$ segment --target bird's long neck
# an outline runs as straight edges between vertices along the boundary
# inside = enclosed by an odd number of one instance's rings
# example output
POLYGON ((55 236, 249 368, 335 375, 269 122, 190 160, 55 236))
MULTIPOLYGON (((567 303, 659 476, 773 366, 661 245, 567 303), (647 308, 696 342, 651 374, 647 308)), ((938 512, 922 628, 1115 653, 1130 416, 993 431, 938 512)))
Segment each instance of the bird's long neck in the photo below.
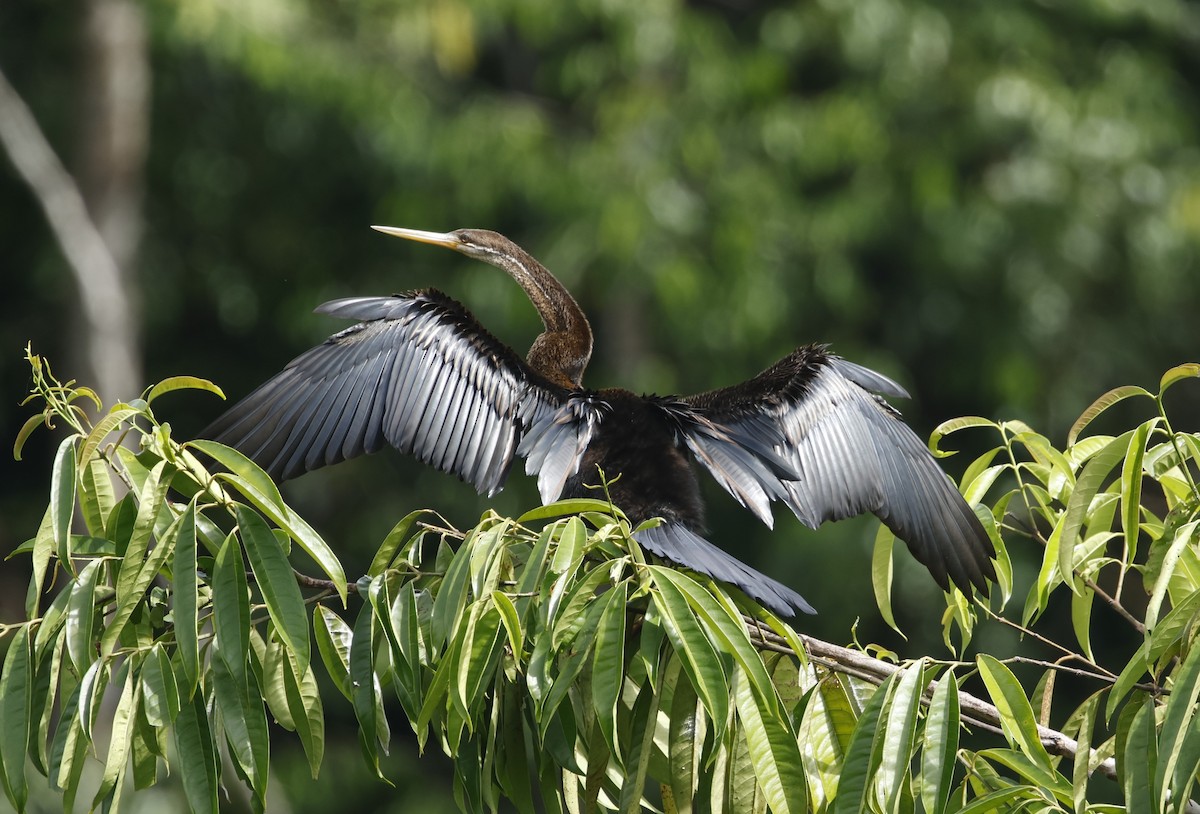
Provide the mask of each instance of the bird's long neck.
POLYGON ((521 286, 540 315, 546 330, 536 338, 526 360, 534 370, 551 381, 569 389, 580 389, 583 373, 590 359, 593 343, 592 331, 586 316, 566 288, 540 263, 527 253, 514 246, 513 253, 498 253, 492 256, 493 264, 503 269, 521 286))

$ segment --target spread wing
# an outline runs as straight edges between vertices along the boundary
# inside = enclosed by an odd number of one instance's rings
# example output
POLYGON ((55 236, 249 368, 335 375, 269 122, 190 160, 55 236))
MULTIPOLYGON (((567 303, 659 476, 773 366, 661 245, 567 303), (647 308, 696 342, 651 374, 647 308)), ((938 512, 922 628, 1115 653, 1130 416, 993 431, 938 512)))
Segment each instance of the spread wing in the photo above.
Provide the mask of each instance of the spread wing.
POLYGON ((973 584, 986 593, 988 579, 995 580, 993 547, 977 517, 916 435, 901 421, 898 413, 874 393, 904 397, 903 389, 886 377, 827 353, 823 346, 806 346, 742 385, 688 397, 665 407, 677 420, 683 442, 726 490, 771 526, 770 500, 781 500, 809 527, 869 511, 875 514, 904 541, 945 590, 950 580, 967 592, 973 584))
POLYGON ((300 356, 209 426, 201 435, 239 449, 277 479, 286 479, 382 448, 385 443, 473 484, 480 492, 495 493, 501 488, 523 436, 532 430, 539 443, 524 451, 530 472, 538 474, 544 495, 575 472, 595 418, 570 392, 543 379, 505 345, 488 333, 462 305, 434 289, 387 297, 360 297, 329 301, 315 310, 320 313, 362 320, 300 356))

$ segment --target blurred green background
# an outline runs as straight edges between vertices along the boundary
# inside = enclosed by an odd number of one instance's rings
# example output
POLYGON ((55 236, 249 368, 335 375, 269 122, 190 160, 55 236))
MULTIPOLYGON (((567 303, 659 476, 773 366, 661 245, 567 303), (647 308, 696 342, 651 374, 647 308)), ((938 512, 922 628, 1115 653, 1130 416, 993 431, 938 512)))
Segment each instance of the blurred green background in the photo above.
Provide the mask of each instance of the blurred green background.
MULTIPOLYGON (((1120 383, 1152 385, 1167 366, 1197 359, 1200 253, 1200 5, 1170 0, 1095 0, 983 3, 858 0, 782 3, 747 0, 483 0, 6 0, 0 7, 0 67, 72 174, 128 280, 130 367, 110 377, 88 361, 100 328, 81 316, 76 279, 37 199, 7 156, 0 165, 0 436, 10 441, 26 417, 24 343, 112 401, 172 374, 203 375, 236 399, 341 325, 310 312, 329 298, 437 286, 463 302, 498 336, 523 351, 540 329, 535 311, 504 274, 451 253, 385 238, 366 227, 377 222, 435 230, 482 226, 506 233, 538 257, 575 293, 598 334, 588 385, 689 393, 743 380, 803 342, 831 342, 838 353, 898 378, 916 397, 901 407, 920 435, 962 413, 1024 420, 1058 438, 1093 397, 1120 383)), ((860 635, 913 655, 938 648, 938 597, 933 582, 907 558, 898 565, 897 610, 909 643, 881 629, 868 584, 874 521, 847 521, 811 534, 784 511, 769 532, 715 487, 708 489, 711 537, 804 593, 821 612, 804 629, 843 642, 860 615, 860 635)), ((414 507, 433 506, 463 527, 488 507, 514 514, 537 503, 533 485, 519 473, 495 500, 390 452, 301 478, 286 493, 358 572, 393 522, 414 507)), ((453 807, 436 755, 417 762, 396 712, 397 745, 387 768, 398 790, 367 779, 349 713, 328 695, 331 748, 321 780, 311 784, 291 738, 276 738, 274 804, 281 811, 436 811, 453 807)), ((0 455, 0 551, 33 535, 45 504, 54 436, 36 434, 21 463, 0 455)), ((156 401, 156 413, 188 437, 222 410, 213 396, 186 393, 156 401)), ((0 622, 19 617, 27 574, 21 561, 0 567, 0 622)), ((1200 402, 1181 392, 1179 410, 1193 420, 1200 402)))

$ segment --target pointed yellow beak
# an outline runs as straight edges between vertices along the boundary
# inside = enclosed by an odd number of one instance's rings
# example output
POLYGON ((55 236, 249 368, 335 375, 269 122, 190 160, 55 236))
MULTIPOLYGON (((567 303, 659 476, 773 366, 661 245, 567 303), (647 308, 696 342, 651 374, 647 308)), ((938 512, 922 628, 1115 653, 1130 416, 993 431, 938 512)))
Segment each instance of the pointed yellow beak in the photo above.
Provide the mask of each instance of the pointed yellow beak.
POLYGON ((371 228, 382 233, 406 239, 435 245, 461 251, 463 243, 454 233, 441 233, 388 226, 372 225, 371 228))

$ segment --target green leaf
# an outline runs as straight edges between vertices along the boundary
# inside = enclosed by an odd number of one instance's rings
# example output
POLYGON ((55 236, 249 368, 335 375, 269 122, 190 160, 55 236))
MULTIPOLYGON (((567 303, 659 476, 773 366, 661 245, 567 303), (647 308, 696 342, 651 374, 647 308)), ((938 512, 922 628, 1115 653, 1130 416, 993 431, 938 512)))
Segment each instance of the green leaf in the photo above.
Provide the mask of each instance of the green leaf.
POLYGON ((586 512, 599 512, 606 515, 611 513, 613 507, 607 501, 585 498, 572 498, 554 502, 543 506, 538 507, 523 514, 516 520, 518 524, 525 525, 533 522, 586 512))
POLYGON ((1158 396, 1160 399, 1169 387, 1178 382, 1188 378, 1193 378, 1200 377, 1200 364, 1192 363, 1187 363, 1173 367, 1164 373, 1160 380, 1159 391, 1158 396))
POLYGON ((958 749, 960 722, 960 712, 957 680, 952 670, 947 670, 938 681, 930 702, 925 725, 921 764, 921 800, 927 814, 942 814, 947 808, 958 749))
POLYGON ((1099 453, 1090 459, 1079 476, 1070 497, 1063 518, 1063 527, 1059 543, 1058 564, 1063 580, 1078 594, 1082 589, 1074 574, 1074 550, 1079 538, 1079 534, 1094 498, 1113 468, 1125 455, 1134 432, 1131 430, 1113 440, 1099 453))
POLYGON ((804 770, 795 734, 787 727, 785 718, 775 715, 754 690, 745 672, 737 670, 733 676, 734 697, 755 776, 761 791, 772 811, 777 814, 808 811, 804 770))
POLYGON ((178 768, 187 801, 192 812, 210 812, 218 814, 217 752, 210 727, 202 693, 195 693, 190 703, 183 705, 173 727, 175 749, 179 757, 178 768))
POLYGON ((108 751, 100 784, 93 801, 93 809, 100 808, 102 803, 114 810, 118 807, 118 800, 131 746, 138 701, 137 683, 134 679, 132 670, 124 670, 125 675, 121 694, 111 722, 108 751))
MULTIPOLYGON (((1145 626, 1152 631, 1156 627, 1161 608, 1177 566, 1180 560, 1191 545, 1197 529, 1200 525, 1200 520, 1189 522, 1177 528, 1162 559, 1158 574, 1152 587, 1145 615, 1145 626)), ((1163 545, 1161 539, 1158 545, 1163 545)))
POLYGON ((937 457, 947 457, 954 454, 953 450, 949 452, 939 449, 939 444, 942 438, 964 429, 980 427, 987 427, 999 429, 999 427, 995 422, 985 418, 976 416, 968 416, 947 420, 938 425, 931 434, 928 445, 931 452, 937 457))
POLYGON ((137 602, 141 600, 142 590, 138 590, 149 544, 160 509, 165 500, 170 478, 163 476, 169 463, 160 460, 151 470, 149 475, 138 493, 138 508, 133 530, 120 563, 115 585, 118 611, 127 619, 137 602))
POLYGON ((349 672, 350 662, 350 653, 353 636, 351 629, 342 618, 323 604, 316 604, 313 616, 313 625, 319 652, 328 673, 337 687, 348 700, 353 701, 353 690, 349 672))
POLYGON ((893 689, 898 673, 892 673, 873 693, 860 713, 844 757, 842 773, 832 810, 834 814, 858 814, 869 810, 870 782, 880 761, 880 751, 876 744, 882 736, 880 729, 881 717, 884 706, 893 689))
MULTIPOLYGON (((107 463, 102 458, 93 458, 79 474, 79 490, 78 501, 80 510, 90 535, 103 537, 106 521, 116 502, 107 463)), ((77 544, 73 542, 73 547, 79 550, 77 544)))
POLYGON ((81 448, 78 462, 81 469, 90 469, 95 454, 100 445, 125 421, 139 415, 139 411, 128 406, 114 405, 113 409, 96 424, 86 437, 81 448))
POLYGON ((1131 563, 1136 553, 1140 530, 1140 519, 1143 473, 1143 465, 1147 441, 1151 431, 1158 424, 1159 418, 1155 418, 1138 426, 1131 437, 1122 468, 1121 489, 1122 524, 1128 561, 1131 563))
POLYGON ((310 664, 301 671, 293 653, 285 648, 278 648, 284 690, 290 717, 308 759, 312 778, 317 778, 323 757, 325 743, 323 705, 310 664))
POLYGON ((642 810, 641 802, 643 795, 656 727, 658 698, 653 686, 648 681, 640 689, 634 703, 631 718, 632 725, 627 744, 624 776, 617 809, 625 814, 639 814, 642 810))
POLYGON ((277 634, 296 659, 298 675, 303 675, 308 668, 310 649, 307 612, 291 566, 277 539, 258 513, 240 504, 235 509, 244 549, 277 634))
POLYGON ((226 398, 221 388, 209 380, 191 376, 175 376, 166 379, 153 386, 144 397, 148 405, 161 395, 183 389, 190 389, 206 391, 214 394, 222 399, 226 398))
POLYGON ((213 635, 221 659, 239 685, 245 685, 251 630, 249 591, 242 550, 236 534, 230 532, 215 559, 211 578, 213 635))
POLYGON ((164 645, 158 641, 152 647, 144 660, 140 674, 142 704, 148 723, 155 727, 165 727, 172 723, 181 708, 181 701, 173 670, 164 645))
POLYGON ((1038 733, 1036 721, 1029 699, 1019 683, 1006 666, 993 657, 980 653, 976 661, 980 674, 999 713, 1003 730, 1008 739, 1037 764, 1049 771, 1053 771, 1052 764, 1038 733))
POLYGON ((424 516, 433 512, 426 509, 420 509, 409 513, 397 523, 386 536, 373 558, 367 572, 367 576, 374 578, 391 566, 397 551, 410 537, 409 533, 413 525, 424 516))
POLYGON ((1154 777, 1154 786, 1156 793, 1156 810, 1165 810, 1169 804, 1178 811, 1200 763, 1200 720, 1197 716, 1197 701, 1200 696, 1200 646, 1193 646, 1181 665, 1175 671, 1158 738, 1159 759, 1154 777))
MULTIPOLYGON (((668 759, 670 788, 679 814, 691 814, 696 788, 701 770, 701 754, 707 723, 695 690, 690 681, 674 681, 668 727, 668 759)), ((673 660, 677 676, 680 661, 673 660)))
POLYGON ((886 526, 881 524, 876 534, 872 558, 871 577, 876 602, 884 622, 903 637, 906 638, 895 622, 891 602, 891 591, 893 575, 893 563, 892 552, 896 537, 886 526))
POLYGON ((1074 808, 1078 812, 1087 811, 1087 789, 1092 739, 1097 708, 1103 691, 1094 694, 1085 701, 1076 714, 1078 724, 1075 734, 1077 749, 1073 764, 1072 779, 1074 808))
POLYGON ((240 678, 227 668, 227 658, 213 658, 211 662, 211 675, 217 709, 219 710, 230 752, 240 767, 256 797, 260 808, 264 806, 269 770, 269 743, 267 721, 262 698, 254 671, 246 671, 240 678))
POLYGON ((1154 701, 1148 697, 1138 709, 1130 727, 1124 753, 1123 789, 1128 810, 1134 812, 1147 812, 1158 810, 1154 784, 1158 758, 1155 736, 1154 701))
POLYGON ((28 796, 28 788, 25 772, 26 758, 31 729, 32 676, 29 631, 27 625, 19 625, 8 647, 0 680, 0 764, 5 792, 17 811, 24 811, 28 796))
POLYGON ((84 673, 97 657, 97 643, 94 634, 96 611, 96 588, 105 560, 93 559, 79 573, 72 587, 68 603, 66 624, 67 648, 72 663, 78 673, 84 673))
POLYGON ((218 475, 221 480, 233 486, 256 508, 289 534, 317 563, 333 583, 342 601, 346 602, 346 584, 345 575, 340 562, 322 538, 284 502, 276 486, 264 471, 243 454, 227 446, 212 441, 196 440, 187 444, 210 456, 231 472, 218 475))
POLYGON ((509 645, 515 659, 519 661, 523 660, 524 636, 519 613, 512 600, 503 591, 493 590, 491 594, 491 598, 502 620, 508 639, 509 645))
POLYGON ((352 699, 354 711, 359 724, 358 729, 360 745, 367 760, 373 771, 380 779, 385 779, 379 764, 377 732, 379 728, 379 716, 383 714, 380 688, 374 670, 374 652, 372 638, 372 628, 374 621, 374 612, 370 605, 364 604, 357 617, 353 631, 349 656, 349 674, 353 690, 352 699))
POLYGON ((58 447, 53 465, 51 481, 50 509, 53 533, 58 559, 63 566, 73 572, 74 568, 70 546, 71 540, 70 527, 75 506, 76 492, 76 477, 75 436, 68 436, 58 447))
POLYGON ((1141 387, 1135 386, 1122 386, 1109 391, 1097 399, 1083 412, 1070 429, 1067 438, 1067 446, 1073 446, 1082 430, 1096 418, 1113 405, 1133 396, 1144 396, 1153 398, 1153 394, 1141 387))
POLYGON ((176 540, 172 572, 173 576, 173 602, 172 615, 178 655, 185 699, 190 699, 198 686, 199 676, 199 638, 197 536, 197 496, 184 511, 176 540))
POLYGON ((34 430, 46 423, 46 413, 40 413, 30 416, 23 424, 16 436, 13 448, 13 457, 15 461, 23 461, 22 454, 24 445, 34 430))
POLYGON ((876 794, 881 796, 885 811, 897 812, 909 777, 916 737, 917 717, 923 691, 924 661, 918 660, 904 668, 896 681, 888 709, 878 768, 874 780, 876 794))
POLYGON ((494 684, 494 671, 502 649, 501 623, 500 614, 493 603, 485 600, 473 603, 458 651, 458 669, 455 683, 456 698, 469 727, 474 730, 472 718, 486 690, 494 684))
POLYGON ((683 668, 715 726, 717 739, 722 738, 730 707, 730 695, 728 682, 720 660, 707 637, 703 633, 684 596, 671 577, 681 575, 665 566, 647 565, 657 590, 652 598, 660 613, 663 626, 681 662, 683 668))
POLYGON ((628 583, 622 582, 607 593, 596 636, 591 675, 591 699, 596 715, 596 721, 611 754, 620 761, 620 755, 616 735, 619 703, 625 679, 625 659, 628 583))

